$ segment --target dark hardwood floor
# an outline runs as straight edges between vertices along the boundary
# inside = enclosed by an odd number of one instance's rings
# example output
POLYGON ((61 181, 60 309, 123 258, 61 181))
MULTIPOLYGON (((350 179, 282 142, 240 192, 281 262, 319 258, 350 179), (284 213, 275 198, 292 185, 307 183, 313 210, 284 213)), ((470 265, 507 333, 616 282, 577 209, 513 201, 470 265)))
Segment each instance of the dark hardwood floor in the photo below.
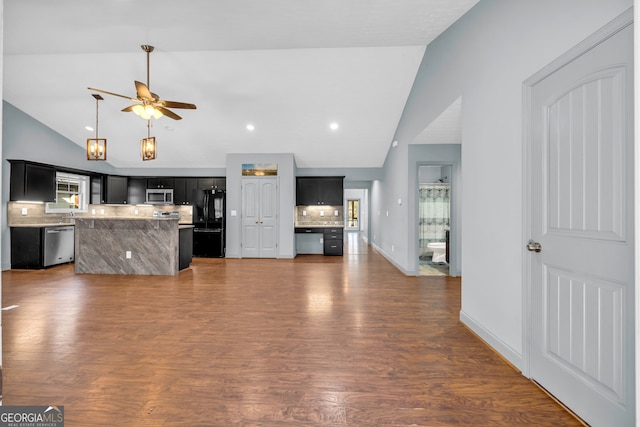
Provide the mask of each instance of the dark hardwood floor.
POLYGON ((39 271, 7 271, 2 274, 3 306, 19 305, 3 313, 4 405, 64 405, 67 426, 437 426, 458 425, 481 426, 580 426, 572 416, 489 349, 460 323, 460 279, 444 277, 406 277, 380 255, 352 239, 345 245, 345 257, 299 256, 293 260, 221 259, 196 258, 190 268, 173 277, 74 275, 72 264, 39 271))

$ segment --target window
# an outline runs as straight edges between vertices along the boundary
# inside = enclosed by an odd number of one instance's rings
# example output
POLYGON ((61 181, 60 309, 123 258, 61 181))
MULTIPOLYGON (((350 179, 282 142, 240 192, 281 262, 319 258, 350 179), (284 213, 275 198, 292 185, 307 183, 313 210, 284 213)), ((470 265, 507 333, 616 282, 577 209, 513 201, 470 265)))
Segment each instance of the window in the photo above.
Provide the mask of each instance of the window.
POLYGON ((56 203, 46 203, 46 213, 88 212, 88 199, 89 177, 87 176, 66 173, 56 172, 56 203))

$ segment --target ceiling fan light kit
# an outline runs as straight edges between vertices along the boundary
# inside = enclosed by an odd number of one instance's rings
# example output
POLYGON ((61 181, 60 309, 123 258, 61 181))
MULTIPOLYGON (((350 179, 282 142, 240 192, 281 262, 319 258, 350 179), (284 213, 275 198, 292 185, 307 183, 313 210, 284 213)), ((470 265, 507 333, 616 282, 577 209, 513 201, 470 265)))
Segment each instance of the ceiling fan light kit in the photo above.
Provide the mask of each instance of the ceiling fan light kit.
POLYGON ((91 160, 98 161, 107 159, 107 142, 106 138, 98 138, 98 105, 99 101, 104 99, 98 94, 91 94, 96 100, 96 124, 95 128, 96 136, 95 138, 88 138, 87 141, 86 151, 87 155, 87 160, 91 160))
MULTIPOLYGON (((163 116, 176 120, 181 120, 181 117, 168 108, 187 109, 196 109, 195 104, 173 101, 162 100, 157 94, 151 92, 149 88, 149 54, 154 51, 154 47, 149 45, 141 45, 142 50, 146 52, 147 60, 147 84, 135 80, 136 92, 136 98, 94 88, 87 88, 90 90, 131 100, 136 103, 120 110, 124 112, 133 112, 140 117, 146 120, 153 118, 158 119, 163 116)), ((155 159, 156 142, 154 137, 149 137, 142 140, 142 156, 143 160, 151 160, 155 159), (149 142, 149 149, 146 148, 145 141, 153 138, 153 143, 149 142), (145 155, 148 151, 149 155, 145 155), (151 146, 153 149, 151 153, 151 146)), ((89 157, 89 144, 86 152, 89 157)), ((106 155, 106 139, 105 141, 105 157, 106 155)))

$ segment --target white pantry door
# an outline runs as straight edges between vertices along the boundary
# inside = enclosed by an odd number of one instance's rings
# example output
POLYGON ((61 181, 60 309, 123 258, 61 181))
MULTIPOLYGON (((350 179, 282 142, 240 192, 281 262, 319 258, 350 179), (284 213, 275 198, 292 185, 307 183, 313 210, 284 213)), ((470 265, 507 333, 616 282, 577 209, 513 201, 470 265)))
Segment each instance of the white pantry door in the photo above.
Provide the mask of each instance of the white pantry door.
POLYGON ((530 173, 530 233, 529 256, 530 326, 529 373, 532 378, 592 426, 635 426, 634 275, 633 26, 629 15, 624 19, 618 19, 527 82, 530 111, 529 169, 530 173), (535 252, 538 243, 542 251, 535 252))
POLYGON ((277 177, 268 177, 264 178, 242 178, 242 257, 249 258, 277 258, 278 253, 277 244, 277 216, 278 208, 277 177))

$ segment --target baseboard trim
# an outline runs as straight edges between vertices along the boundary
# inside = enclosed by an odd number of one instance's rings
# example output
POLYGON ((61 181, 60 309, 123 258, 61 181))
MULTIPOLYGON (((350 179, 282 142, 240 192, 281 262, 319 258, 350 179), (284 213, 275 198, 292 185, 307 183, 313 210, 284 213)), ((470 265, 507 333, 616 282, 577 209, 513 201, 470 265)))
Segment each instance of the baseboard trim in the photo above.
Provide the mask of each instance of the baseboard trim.
POLYGON ((460 321, 488 346, 507 362, 513 366, 518 371, 522 372, 522 355, 506 344, 492 333, 461 310, 460 313, 460 321))
POLYGON ((407 276, 418 276, 418 271, 414 270, 408 270, 404 268, 400 265, 383 250, 380 247, 373 243, 370 243, 370 247, 371 246, 385 258, 399 270, 404 274, 407 276))

